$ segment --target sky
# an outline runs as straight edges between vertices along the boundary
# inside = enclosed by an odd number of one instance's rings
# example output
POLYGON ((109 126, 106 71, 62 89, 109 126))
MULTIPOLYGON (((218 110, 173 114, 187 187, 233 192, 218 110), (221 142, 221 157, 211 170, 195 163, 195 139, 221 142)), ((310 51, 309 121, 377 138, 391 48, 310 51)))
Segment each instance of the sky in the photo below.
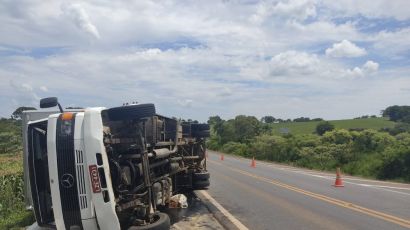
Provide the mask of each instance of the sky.
POLYGON ((304 0, 274 1, 238 0, 183 1, 179 0, 133 1, 114 1, 2 0, 0 7, 0 117, 9 117, 18 106, 38 106, 40 98, 56 96, 64 107, 72 106, 91 107, 99 106, 110 107, 121 106, 124 102, 155 103, 157 112, 163 115, 206 121, 209 116, 218 115, 227 120, 241 114, 259 117, 270 115, 277 118, 318 117, 331 120, 357 117, 363 115, 380 115, 380 111, 390 105, 410 105, 410 0, 340 0, 336 1, 304 0))

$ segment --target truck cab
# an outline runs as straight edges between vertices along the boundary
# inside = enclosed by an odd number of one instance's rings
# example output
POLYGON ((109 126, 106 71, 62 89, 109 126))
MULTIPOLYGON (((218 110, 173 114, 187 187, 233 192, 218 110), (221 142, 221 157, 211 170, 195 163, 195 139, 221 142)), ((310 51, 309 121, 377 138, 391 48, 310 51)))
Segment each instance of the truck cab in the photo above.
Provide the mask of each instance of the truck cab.
POLYGON ((30 195, 28 207, 32 207, 38 225, 60 229, 146 229, 155 228, 168 229, 170 224, 169 217, 161 211, 167 206, 172 195, 199 189, 206 189, 209 185, 209 174, 206 169, 206 159, 205 138, 209 136, 209 126, 205 124, 188 123, 156 114, 154 104, 137 104, 111 108, 99 107, 67 112, 62 110, 56 98, 45 98, 39 104, 43 108, 58 106, 61 110, 44 118, 28 122, 24 126, 25 173, 27 182, 26 193, 30 195))

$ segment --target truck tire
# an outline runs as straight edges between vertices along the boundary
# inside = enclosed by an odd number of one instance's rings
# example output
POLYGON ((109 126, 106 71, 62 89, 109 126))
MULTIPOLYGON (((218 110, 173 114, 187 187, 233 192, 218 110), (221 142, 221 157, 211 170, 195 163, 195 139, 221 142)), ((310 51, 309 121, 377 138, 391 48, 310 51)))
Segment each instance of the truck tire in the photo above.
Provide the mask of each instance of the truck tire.
POLYGON ((132 226, 127 229, 130 230, 169 230, 170 228, 170 219, 168 215, 164 213, 160 212, 156 213, 155 213, 153 218, 154 218, 155 221, 152 223, 142 226, 132 226))
POLYGON ((126 120, 140 119, 141 118, 154 116, 156 113, 154 104, 136 104, 138 105, 133 105, 117 107, 111 108, 107 110, 107 112, 109 119, 113 121, 126 120))
POLYGON ((205 171, 203 172, 199 172, 193 173, 193 181, 196 181, 209 180, 210 176, 209 172, 205 171))
POLYGON ((200 190, 205 189, 210 186, 210 182, 208 178, 207 180, 193 181, 193 189, 196 190, 200 190))

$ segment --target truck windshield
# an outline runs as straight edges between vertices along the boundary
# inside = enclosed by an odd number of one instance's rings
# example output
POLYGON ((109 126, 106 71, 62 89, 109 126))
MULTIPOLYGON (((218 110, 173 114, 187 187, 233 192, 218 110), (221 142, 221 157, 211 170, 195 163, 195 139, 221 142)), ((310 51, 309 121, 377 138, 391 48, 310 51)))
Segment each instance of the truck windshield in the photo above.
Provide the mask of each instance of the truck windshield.
POLYGON ((33 204, 35 212, 36 218, 40 224, 46 225, 46 224, 54 221, 53 213, 51 207, 51 192, 49 182, 48 162, 47 155, 47 140, 46 135, 47 125, 47 121, 44 121, 36 123, 30 124, 28 128, 28 147, 29 153, 28 157, 29 165, 29 172, 31 185, 31 189, 33 200, 33 204))

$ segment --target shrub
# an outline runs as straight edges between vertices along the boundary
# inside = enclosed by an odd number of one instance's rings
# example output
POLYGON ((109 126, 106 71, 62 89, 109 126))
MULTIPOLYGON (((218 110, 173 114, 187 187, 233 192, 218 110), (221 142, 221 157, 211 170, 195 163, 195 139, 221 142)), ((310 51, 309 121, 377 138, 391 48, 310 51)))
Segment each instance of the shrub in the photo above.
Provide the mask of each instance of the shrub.
POLYGON ((407 181, 410 181, 410 147, 402 145, 400 146, 396 146, 393 148, 387 148, 383 155, 383 160, 380 169, 377 174, 378 179, 390 179, 401 178, 407 181))
POLYGON ((293 137, 293 143, 296 147, 300 148, 305 147, 315 147, 321 144, 320 141, 320 137, 314 134, 304 134, 300 135, 297 135, 293 137))
POLYGON ((335 130, 327 132, 323 134, 322 141, 329 143, 340 144, 350 144, 353 138, 350 132, 346 130, 342 129, 338 129, 340 130, 335 130))
POLYGON ((225 144, 224 144, 221 149, 224 152, 238 155, 243 156, 249 156, 248 151, 248 147, 246 144, 235 142, 229 142, 225 144))
POLYGON ((256 137, 254 142, 251 144, 250 149, 252 153, 256 158, 261 159, 265 159, 273 161, 283 161, 287 160, 285 156, 284 155, 284 151, 286 143, 286 139, 280 136, 262 135, 256 137))
POLYGON ((207 148, 213 150, 218 150, 220 149, 220 145, 218 140, 219 139, 215 137, 217 136, 212 136, 211 138, 207 139, 206 144, 207 148))
POLYGON ((320 122, 316 127, 316 133, 320 135, 322 135, 328 131, 330 131, 334 129, 334 125, 327 121, 323 121, 325 122, 320 122))
POLYGON ((375 130, 368 129, 361 132, 358 132, 358 134, 354 136, 354 144, 356 151, 366 152, 377 151, 382 151, 387 147, 395 143, 395 138, 390 135, 389 134, 375 131, 375 130))

